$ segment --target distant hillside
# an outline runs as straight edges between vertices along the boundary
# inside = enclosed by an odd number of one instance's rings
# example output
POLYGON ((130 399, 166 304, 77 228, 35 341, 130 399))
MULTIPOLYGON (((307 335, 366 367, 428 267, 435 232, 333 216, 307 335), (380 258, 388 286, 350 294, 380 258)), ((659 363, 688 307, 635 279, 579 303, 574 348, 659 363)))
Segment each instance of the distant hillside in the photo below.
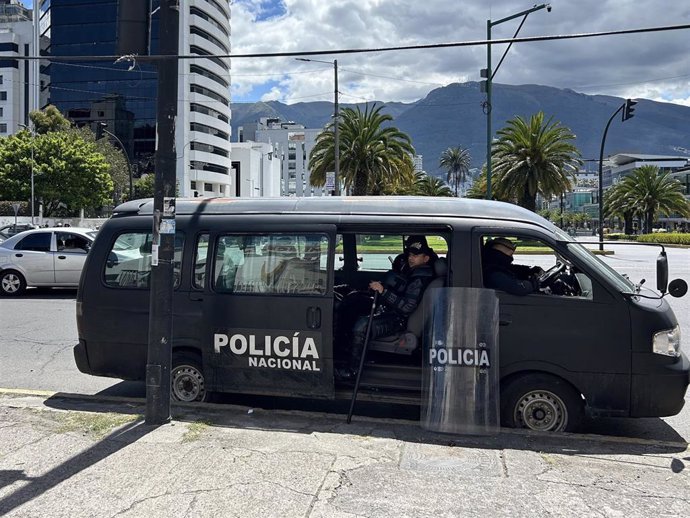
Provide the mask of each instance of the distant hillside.
MULTIPOLYGON (((423 155, 425 171, 435 174, 443 174, 438 167, 439 155, 450 146, 463 146, 470 150, 474 167, 480 167, 485 162, 486 148, 486 118, 481 105, 485 98, 476 82, 454 84, 433 90, 423 99, 411 104, 387 103, 385 110, 394 117, 394 125, 409 134, 418 153, 423 155)), ((576 144, 586 159, 598 159, 603 130, 608 118, 623 103, 623 99, 607 96, 591 96, 564 89, 535 85, 517 86, 494 84, 492 125, 494 132, 504 126, 506 121, 517 115, 528 117, 539 110, 570 128, 577 136, 576 144)), ((607 137, 605 156, 621 152, 649 154, 687 155, 690 159, 690 107, 641 99, 636 108, 635 117, 622 124, 619 120, 612 123, 607 137)), ((331 118, 334 104, 327 102, 300 103, 289 105, 274 101, 262 103, 232 105, 233 135, 242 124, 256 121, 260 116, 271 116, 300 123, 308 127, 323 127, 331 118)))

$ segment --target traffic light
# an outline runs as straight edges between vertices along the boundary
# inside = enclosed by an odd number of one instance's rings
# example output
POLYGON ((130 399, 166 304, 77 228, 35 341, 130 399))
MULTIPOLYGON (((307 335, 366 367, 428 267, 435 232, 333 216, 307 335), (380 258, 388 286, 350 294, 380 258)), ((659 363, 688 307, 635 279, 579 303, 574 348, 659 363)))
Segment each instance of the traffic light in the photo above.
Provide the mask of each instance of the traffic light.
POLYGON ((96 125, 96 140, 99 140, 103 138, 105 129, 107 126, 107 124, 103 122, 97 122, 96 125))
POLYGON ((622 121, 626 121, 634 116, 634 112, 635 110, 634 106, 639 102, 631 99, 626 99, 623 112, 622 121))

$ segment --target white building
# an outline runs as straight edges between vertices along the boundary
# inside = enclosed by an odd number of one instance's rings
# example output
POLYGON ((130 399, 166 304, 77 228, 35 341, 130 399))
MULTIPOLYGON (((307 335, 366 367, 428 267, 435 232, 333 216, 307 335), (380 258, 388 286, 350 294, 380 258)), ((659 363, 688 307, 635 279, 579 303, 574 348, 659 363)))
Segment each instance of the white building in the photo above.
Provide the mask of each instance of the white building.
POLYGON ((324 188, 310 186, 309 178, 310 174, 309 161, 309 155, 315 144, 316 138, 324 129, 309 129, 300 124, 292 122, 282 122, 278 119, 263 117, 256 123, 246 125, 239 129, 239 142, 253 141, 271 144, 279 151, 282 163, 281 184, 281 196, 323 196, 326 192, 324 188))
POLYGON ((246 197, 276 197, 281 195, 281 159, 280 154, 274 146, 265 142, 251 142, 232 143, 232 153, 233 179, 236 190, 228 195, 246 197))
MULTIPOLYGON (((177 175, 181 196, 193 196, 195 191, 201 196, 234 196, 239 188, 233 176, 230 152, 231 127, 230 94, 230 58, 207 57, 196 59, 179 60, 178 99, 178 114, 176 130, 176 147, 178 151, 177 175)), ((180 37, 179 54, 184 55, 226 55, 231 53, 230 6, 228 0, 186 0, 180 3, 180 37)))
POLYGON ((34 54, 34 36, 31 10, 27 9, 16 0, 0 0, 0 136, 6 136, 21 129, 20 124, 29 124, 28 114, 36 108, 33 91, 37 91, 34 73, 36 68, 32 61, 12 59, 17 56, 29 56, 34 54))

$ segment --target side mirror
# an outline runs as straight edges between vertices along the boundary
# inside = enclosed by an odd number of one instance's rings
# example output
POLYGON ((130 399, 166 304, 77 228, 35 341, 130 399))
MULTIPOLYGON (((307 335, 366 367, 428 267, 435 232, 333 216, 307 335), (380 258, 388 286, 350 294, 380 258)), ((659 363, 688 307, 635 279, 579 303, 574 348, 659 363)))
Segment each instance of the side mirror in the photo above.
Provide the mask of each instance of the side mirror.
POLYGON ((676 279, 671 281, 668 287, 670 295, 677 298, 684 296, 688 290, 688 284, 682 279, 676 279))
POLYGON ((667 256, 664 250, 659 255, 657 259, 656 265, 657 287, 658 291, 663 294, 666 292, 668 284, 668 265, 667 256))

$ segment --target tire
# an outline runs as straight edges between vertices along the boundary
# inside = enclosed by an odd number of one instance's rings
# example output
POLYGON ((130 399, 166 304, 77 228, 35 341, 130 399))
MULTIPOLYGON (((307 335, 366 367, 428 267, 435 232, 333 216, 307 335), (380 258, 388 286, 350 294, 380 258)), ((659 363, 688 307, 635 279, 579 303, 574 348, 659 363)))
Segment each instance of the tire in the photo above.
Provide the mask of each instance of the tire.
POLYGON ((26 282, 23 276, 18 272, 14 270, 4 270, 0 275, 0 293, 5 296, 18 296, 24 293, 26 289, 26 282))
POLYGON ((196 355, 188 353, 177 353, 173 355, 171 378, 171 399, 174 401, 195 403, 207 401, 209 394, 205 386, 205 378, 201 364, 200 358, 196 355))
POLYGON ((503 426, 514 428, 524 428, 537 431, 558 432, 575 432, 581 427, 584 417, 584 401, 581 395, 566 381, 553 375, 536 373, 519 377, 510 381, 501 391, 501 421, 503 426))

